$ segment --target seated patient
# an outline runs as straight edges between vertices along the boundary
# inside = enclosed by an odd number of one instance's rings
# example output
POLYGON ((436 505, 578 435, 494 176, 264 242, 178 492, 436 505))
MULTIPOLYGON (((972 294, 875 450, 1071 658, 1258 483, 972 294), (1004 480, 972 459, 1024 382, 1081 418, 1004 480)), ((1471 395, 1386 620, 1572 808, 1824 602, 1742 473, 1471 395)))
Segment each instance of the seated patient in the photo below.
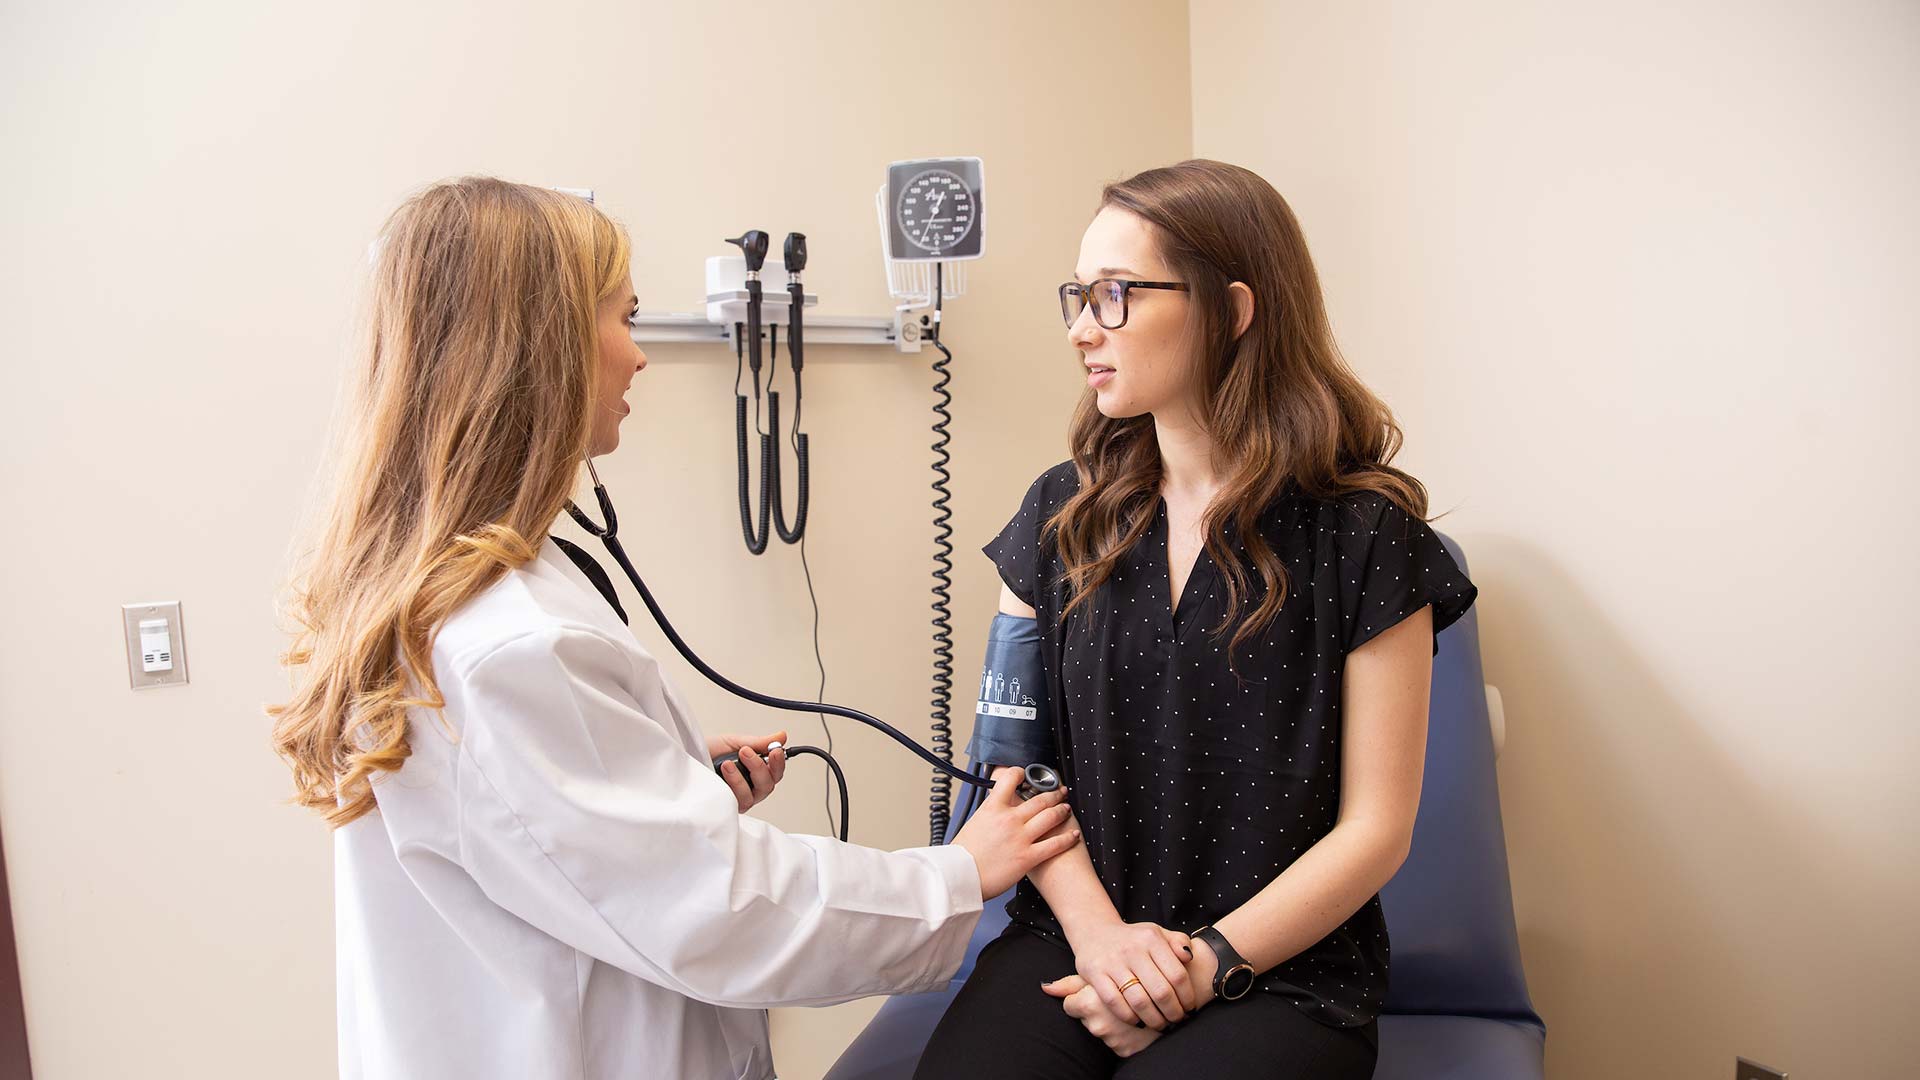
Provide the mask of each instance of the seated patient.
POLYGON ((1036 619, 1060 764, 1085 844, 1034 869, 1008 904, 1012 925, 987 947, 923 1053, 916 1077, 1369 1077, 1388 977, 1389 941, 1378 893, 1406 858, 1419 799, 1435 634, 1464 614, 1477 592, 1427 525, 1424 486, 1391 464, 1402 436, 1389 410, 1340 359, 1302 232, 1285 200, 1250 170, 1193 160, 1109 185, 1083 238, 1075 280, 1059 289, 1070 342, 1090 374, 1069 434, 1073 458, 1036 479, 1017 514, 985 549, 1003 576, 1001 612, 1036 619))

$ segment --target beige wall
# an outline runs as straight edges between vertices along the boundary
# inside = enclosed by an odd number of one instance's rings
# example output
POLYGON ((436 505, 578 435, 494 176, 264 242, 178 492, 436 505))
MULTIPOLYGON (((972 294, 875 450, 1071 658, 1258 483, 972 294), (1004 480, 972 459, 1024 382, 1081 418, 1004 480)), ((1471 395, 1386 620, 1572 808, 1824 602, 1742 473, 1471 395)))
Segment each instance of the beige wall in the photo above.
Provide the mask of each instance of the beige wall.
MULTIPOLYGON (((0 203, 0 313, 11 392, 0 394, 7 614, 0 624, 0 799, 37 1078, 322 1077, 334 1074, 330 847, 322 824, 280 804, 291 785, 267 747, 261 704, 284 694, 269 600, 321 443, 369 238, 392 205, 417 184, 470 171, 597 189, 603 205, 632 226, 643 307, 686 311, 702 297, 702 260, 747 226, 808 232, 823 313, 884 312, 872 197, 889 160, 952 153, 983 155, 989 174, 990 252, 948 314, 954 363, 956 669, 967 686, 994 598, 992 569, 977 552, 1038 471, 1064 456, 1063 418, 1080 385, 1050 291, 1066 275, 1101 182, 1186 155, 1191 133, 1184 4, 1126 3, 1090 25, 1068 9, 1005 1, 970 5, 929 40, 917 15, 884 3, 706 4, 454 4, 9 5, 0 16, 0 203), (156 597, 183 601, 192 685, 135 694, 127 688, 118 605, 156 597), (1092 135, 1063 127, 1082 91, 1118 72, 1136 92, 1127 121, 1092 135), (741 110, 756 118, 750 133, 727 126, 741 110)), ((807 415, 818 468, 810 542, 830 692, 925 736, 930 663, 930 358, 820 346, 809 351, 807 415)), ((747 557, 732 508, 731 360, 720 348, 654 347, 623 449, 602 468, 621 505, 630 549, 685 633, 721 668, 754 685, 803 696, 815 688, 808 598, 796 548, 747 557)), ((890 848, 924 842, 924 772, 878 736, 840 724, 838 747, 852 777, 855 839, 890 848)), ((816 1076, 873 1008, 862 1003, 775 1024, 784 1075, 816 1076)), ((678 668, 708 730, 758 730, 790 721, 795 737, 818 742, 818 722, 745 708, 678 668)), ((818 762, 801 765, 765 813, 794 829, 824 829, 818 762)))
POLYGON ((1919 689, 1915 683, 1914 451, 1920 216, 1920 9, 1909 3, 1322 4, 1193 0, 1194 151, 1256 167, 1290 198, 1312 240, 1343 346, 1406 422, 1410 462, 1474 563, 1488 676, 1505 689, 1510 736, 1500 773, 1523 949, 1557 1080, 1730 1076, 1738 1053, 1814 1078, 1910 1076, 1920 1047, 1910 1015, 1919 997, 1919 689))
MULTIPOLYGON (((1061 420, 1078 387, 1050 302, 1100 181, 1197 151, 1258 167, 1291 198, 1314 243, 1344 346, 1407 423, 1407 455, 1474 560, 1489 674, 1506 689, 1512 735, 1501 770, 1522 939, 1556 1077, 1723 1075, 1738 1052, 1818 1077, 1895 1075, 1920 1049, 1904 1014, 1916 999, 1916 741, 1913 451, 1900 426, 1916 399, 1917 289, 1916 15, 1911 5, 1767 6, 1308 5, 1196 1, 1187 5, 1141 2, 1091 26, 1058 6, 988 3, 948 29, 993 65, 911 92, 912 67, 868 52, 902 32, 881 3, 772 8, 746 26, 736 6, 574 3, 535 20, 519 5, 343 5, 15 6, 1 13, 0 323, 14 392, 0 396, 8 619, 0 624, 0 803, 38 1077, 325 1077, 333 1072, 330 862, 323 827, 289 808, 258 705, 281 694, 269 598, 318 453, 370 232, 410 187, 463 171, 594 188, 634 229, 643 306, 686 310, 698 301, 700 260, 745 226, 808 231, 825 313, 882 311, 870 196, 888 159, 963 151, 988 159, 993 241, 948 326, 955 349, 956 668, 964 687, 991 602, 992 571, 975 553, 1038 469, 1062 457, 1061 420), (184 690, 127 691, 117 605, 155 597, 184 601, 194 682, 184 690), (807 116, 805 131, 766 126, 745 169, 722 122, 736 55, 754 55, 759 116, 807 116), (1127 124, 1063 132, 1073 96, 1120 74, 1140 93, 1127 124)), ((818 476, 812 559, 831 694, 925 731, 929 358, 815 347, 808 379, 818 476)), ((734 538, 728 365, 717 351, 657 346, 624 447, 606 468, 641 564, 688 636, 729 673, 795 695, 814 687, 806 589, 793 548, 751 560, 734 538)), ((872 734, 840 726, 858 840, 888 847, 921 842, 924 774, 872 734)), ((783 1073, 815 1076, 875 1006, 775 1016, 783 1073)), ((687 671, 682 681, 711 730, 818 727, 739 707, 687 671)), ((823 828, 818 771, 802 767, 765 813, 790 828, 823 828)))

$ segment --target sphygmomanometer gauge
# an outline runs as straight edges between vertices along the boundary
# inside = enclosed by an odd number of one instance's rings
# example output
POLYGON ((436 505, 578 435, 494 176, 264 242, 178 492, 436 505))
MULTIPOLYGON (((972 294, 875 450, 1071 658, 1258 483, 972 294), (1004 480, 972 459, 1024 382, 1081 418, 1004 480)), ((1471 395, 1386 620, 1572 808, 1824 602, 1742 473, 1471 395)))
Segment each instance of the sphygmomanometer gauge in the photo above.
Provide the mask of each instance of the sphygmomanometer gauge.
POLYGON ((889 203, 892 208, 889 253, 894 260, 951 260, 977 258, 983 253, 982 167, 978 157, 899 162, 890 167, 888 177, 889 203))

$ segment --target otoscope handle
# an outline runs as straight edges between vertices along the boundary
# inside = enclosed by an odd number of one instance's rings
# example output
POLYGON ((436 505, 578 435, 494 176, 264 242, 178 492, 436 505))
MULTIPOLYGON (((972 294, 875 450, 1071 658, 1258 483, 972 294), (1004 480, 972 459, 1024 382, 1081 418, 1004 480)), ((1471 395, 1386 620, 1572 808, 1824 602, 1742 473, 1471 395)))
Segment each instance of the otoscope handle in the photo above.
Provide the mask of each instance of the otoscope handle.
POLYGON ((761 339, 762 285, 758 280, 750 280, 745 284, 748 295, 747 308, 748 359, 749 368, 755 377, 757 386, 757 379, 762 366, 761 339))
POLYGON ((802 284, 797 281, 788 284, 789 300, 789 331, 788 352, 793 370, 797 378, 804 365, 803 324, 804 293, 802 284))
POLYGON ((790 295, 789 322, 789 353, 796 379, 803 366, 802 325, 803 321, 804 291, 799 276, 806 266, 808 260, 807 237, 800 232, 790 232, 785 239, 783 257, 784 265, 790 276, 788 290, 790 295))

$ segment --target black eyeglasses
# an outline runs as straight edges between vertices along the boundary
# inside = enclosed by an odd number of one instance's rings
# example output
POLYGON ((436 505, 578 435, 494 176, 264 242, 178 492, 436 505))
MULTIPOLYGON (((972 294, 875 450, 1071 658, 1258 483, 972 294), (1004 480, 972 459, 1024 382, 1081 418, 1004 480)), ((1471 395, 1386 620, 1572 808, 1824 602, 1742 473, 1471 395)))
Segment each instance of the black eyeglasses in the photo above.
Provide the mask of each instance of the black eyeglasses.
POLYGON ((1141 281, 1111 278, 1102 278, 1083 285, 1077 282, 1067 282, 1058 287, 1063 318, 1070 328, 1082 311, 1091 303, 1097 324, 1107 330, 1119 329, 1126 324, 1128 316, 1128 293, 1134 289, 1188 291, 1186 283, 1141 281))

